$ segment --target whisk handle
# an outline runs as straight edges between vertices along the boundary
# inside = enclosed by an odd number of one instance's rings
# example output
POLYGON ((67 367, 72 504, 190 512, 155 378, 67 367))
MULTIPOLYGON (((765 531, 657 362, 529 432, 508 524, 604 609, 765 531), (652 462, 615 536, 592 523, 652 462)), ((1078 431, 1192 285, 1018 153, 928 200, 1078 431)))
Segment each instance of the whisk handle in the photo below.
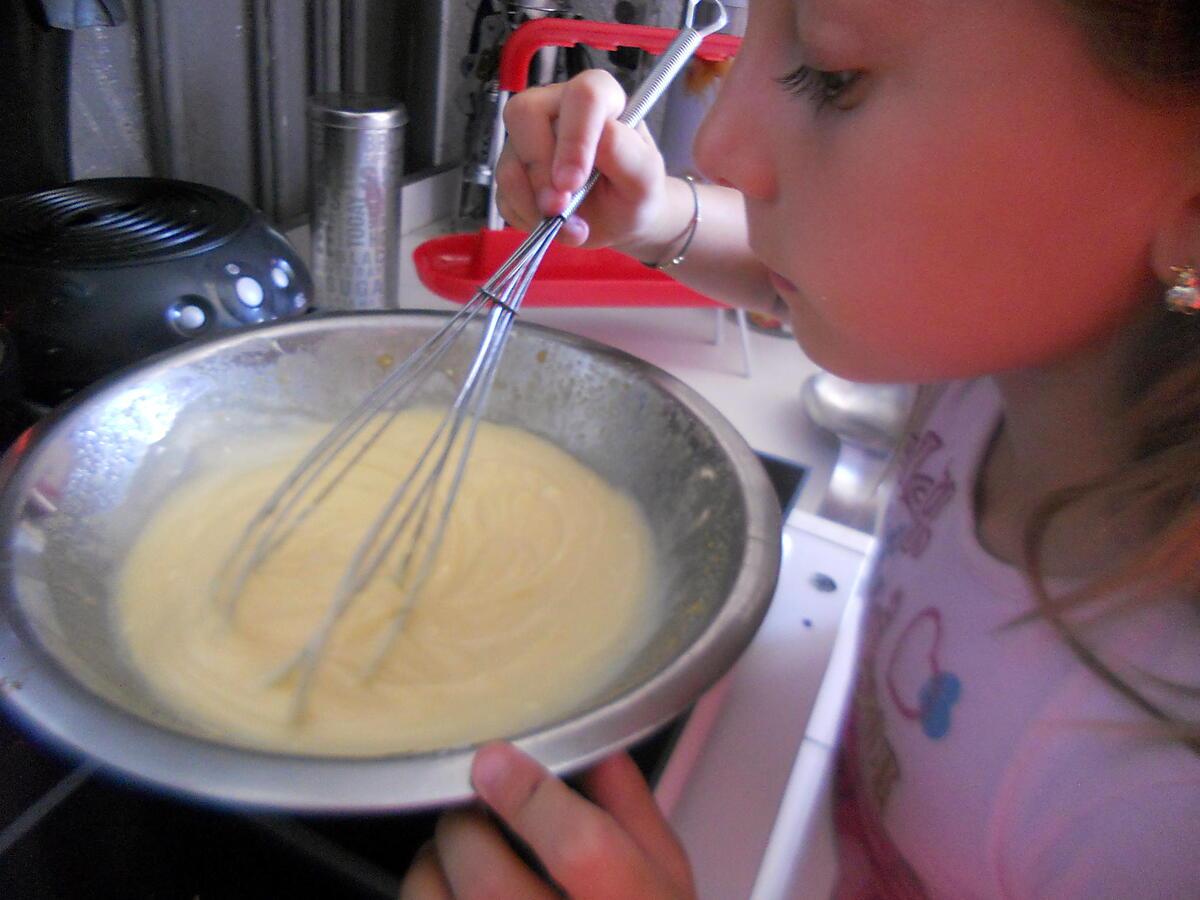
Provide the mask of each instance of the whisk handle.
POLYGON ((659 99, 693 55, 705 37, 693 27, 681 32, 660 56, 652 69, 629 99, 625 108, 618 117, 618 121, 635 128, 659 99))
MULTIPOLYGON (((660 56, 648 75, 630 98, 624 110, 618 117, 618 121, 635 128, 664 93, 674 79, 688 62, 706 35, 691 27, 681 32, 660 56)), ((564 219, 575 213, 601 175, 594 169, 583 187, 571 197, 560 216, 564 219)))

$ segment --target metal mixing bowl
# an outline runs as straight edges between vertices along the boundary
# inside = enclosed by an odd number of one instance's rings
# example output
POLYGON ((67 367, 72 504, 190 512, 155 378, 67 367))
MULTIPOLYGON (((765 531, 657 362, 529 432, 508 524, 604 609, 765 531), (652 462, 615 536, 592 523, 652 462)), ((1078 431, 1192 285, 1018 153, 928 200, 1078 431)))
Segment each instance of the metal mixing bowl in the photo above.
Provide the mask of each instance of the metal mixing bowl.
MULTIPOLYGON (((163 705, 130 661, 114 626, 112 583, 132 543, 151 513, 188 473, 226 457, 255 453, 255 439, 291 423, 338 419, 384 376, 386 369, 446 321, 437 313, 356 314, 309 319, 235 333, 156 358, 87 391, 40 423, 10 450, 0 469, 0 688, 8 705, 45 734, 140 779, 202 797, 294 810, 414 809, 468 798, 471 747, 369 758, 331 758, 252 751, 222 741, 163 705)), ((489 419, 526 428, 564 448, 639 501, 655 533, 667 614, 651 641, 617 678, 577 710, 514 739, 558 773, 575 770, 642 737, 680 713, 729 668, 756 631, 774 590, 780 557, 780 514, 775 496, 756 456, 725 419, 689 387, 643 361, 585 339, 525 324, 512 334, 486 413, 489 419)), ((476 341, 467 338, 428 385, 424 400, 444 401, 476 341)), ((222 552, 219 548, 195 546, 195 554, 222 552)))

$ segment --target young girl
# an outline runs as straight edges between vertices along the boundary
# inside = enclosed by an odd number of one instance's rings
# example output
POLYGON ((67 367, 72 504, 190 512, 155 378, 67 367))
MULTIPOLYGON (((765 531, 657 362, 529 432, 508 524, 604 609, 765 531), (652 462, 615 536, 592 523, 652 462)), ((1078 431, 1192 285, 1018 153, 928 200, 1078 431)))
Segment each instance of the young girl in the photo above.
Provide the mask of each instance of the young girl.
MULTIPOLYGON (((614 122, 625 100, 613 81, 599 72, 523 94, 508 106, 509 140, 498 172, 503 216, 522 229, 559 210, 594 165, 605 176, 564 235, 569 243, 615 247, 652 265, 672 261, 695 230, 684 259, 667 270, 710 296, 790 316, 806 354, 846 378, 936 384, 936 398, 900 453, 900 483, 882 530, 854 708, 843 743, 835 811, 840 841, 840 897, 1200 897, 1200 506, 1200 315, 1200 139, 1200 5, 1193 0, 754 0, 743 47, 694 148, 710 185, 668 179, 650 138, 614 122)), ((589 774, 581 797, 506 744, 481 749, 472 774, 481 799, 530 847, 551 878, 573 897, 686 897, 693 891, 686 860, 629 760, 617 756, 589 774)), ((482 812, 451 812, 409 874, 404 897, 556 896, 556 891, 521 861, 482 812)))

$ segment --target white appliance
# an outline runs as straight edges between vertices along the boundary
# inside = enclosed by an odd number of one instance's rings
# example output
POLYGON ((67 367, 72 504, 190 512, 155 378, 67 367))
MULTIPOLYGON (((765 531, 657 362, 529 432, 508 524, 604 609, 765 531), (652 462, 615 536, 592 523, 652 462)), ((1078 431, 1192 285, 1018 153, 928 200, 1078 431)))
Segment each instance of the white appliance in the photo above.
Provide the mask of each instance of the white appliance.
POLYGON ((680 737, 656 789, 656 797, 688 851, 701 898, 828 898, 836 872, 829 818, 829 794, 837 737, 849 698, 862 609, 860 582, 874 543, 868 535, 796 509, 784 523, 782 570, 774 601, 753 643, 731 672, 699 702, 680 737))

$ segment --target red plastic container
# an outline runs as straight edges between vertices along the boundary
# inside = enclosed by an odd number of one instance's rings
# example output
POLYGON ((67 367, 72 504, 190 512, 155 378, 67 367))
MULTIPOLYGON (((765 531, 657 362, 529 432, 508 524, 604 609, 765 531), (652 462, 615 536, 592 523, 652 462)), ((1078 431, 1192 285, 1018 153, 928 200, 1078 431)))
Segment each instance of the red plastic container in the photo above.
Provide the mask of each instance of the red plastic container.
MULTIPOLYGON (((582 250, 555 243, 547 253, 523 303, 532 306, 662 306, 717 307, 724 305, 692 290, 660 272, 612 250, 582 250)), ((665 50, 678 33, 672 29, 565 19, 543 19, 526 22, 509 37, 502 50, 499 79, 501 88, 514 93, 526 88, 531 57, 543 46, 570 46, 582 44, 603 50, 632 47, 658 54, 665 50)), ((450 235, 426 241, 413 252, 418 276, 426 287, 448 300, 465 303, 517 247, 526 234, 512 229, 482 231, 450 235)), ((731 59, 741 44, 739 37, 717 34, 704 39, 694 55, 709 62, 731 59)))
MULTIPOLYGON (((660 272, 612 250, 588 250, 554 245, 545 257, 525 297, 526 306, 719 306, 723 305, 690 289, 660 272)), ((515 250, 526 234, 513 229, 497 231, 485 229, 479 232, 448 235, 425 242, 413 251, 417 272, 423 284, 438 295, 455 302, 467 302, 479 287, 515 250)))
MULTIPOLYGON (((499 67, 499 89, 514 93, 525 89, 531 62, 537 51, 546 46, 570 47, 579 44, 602 50, 613 50, 623 47, 639 49, 655 55, 661 54, 679 34, 676 30, 658 27, 566 19, 546 18, 528 22, 516 29, 503 45, 499 67)), ((740 47, 741 38, 732 35, 714 34, 704 39, 694 53, 695 58, 716 62, 731 59, 740 47)))

